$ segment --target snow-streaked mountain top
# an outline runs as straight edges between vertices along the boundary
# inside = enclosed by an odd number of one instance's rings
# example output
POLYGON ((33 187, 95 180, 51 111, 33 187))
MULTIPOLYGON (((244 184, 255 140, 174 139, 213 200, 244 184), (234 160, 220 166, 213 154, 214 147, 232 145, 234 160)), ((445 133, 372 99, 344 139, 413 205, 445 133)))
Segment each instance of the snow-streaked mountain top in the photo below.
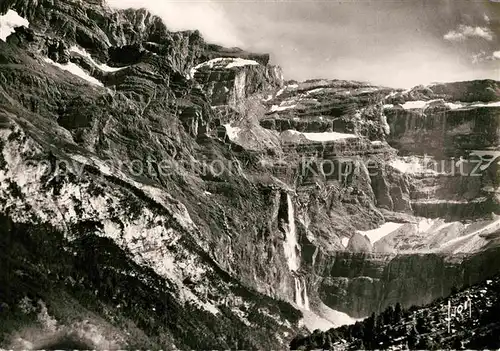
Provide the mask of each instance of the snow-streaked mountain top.
POLYGON ((259 65, 260 63, 254 60, 238 58, 218 57, 205 62, 203 62, 197 65, 190 70, 190 76, 193 78, 197 71, 201 70, 210 69, 228 69, 241 67, 248 66, 259 65))

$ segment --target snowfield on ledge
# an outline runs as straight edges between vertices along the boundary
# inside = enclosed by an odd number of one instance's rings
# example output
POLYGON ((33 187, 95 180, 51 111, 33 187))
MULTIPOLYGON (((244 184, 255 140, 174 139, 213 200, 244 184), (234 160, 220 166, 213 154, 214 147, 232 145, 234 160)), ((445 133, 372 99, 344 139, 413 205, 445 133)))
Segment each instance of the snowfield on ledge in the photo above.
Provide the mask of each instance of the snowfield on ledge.
POLYGON ((237 58, 227 58, 219 57, 199 64, 190 70, 190 78, 194 78, 195 73, 199 70, 204 68, 207 69, 219 68, 220 69, 228 69, 238 67, 250 66, 255 65, 260 65, 257 61, 245 59, 237 58))
POLYGON ((127 67, 121 67, 117 68, 115 67, 111 67, 105 64, 100 64, 93 60, 91 56, 87 51, 76 46, 74 46, 70 48, 70 52, 74 52, 80 54, 80 55, 89 59, 93 65, 105 72, 114 72, 119 71, 127 67))
POLYGON ((104 86, 100 81, 90 75, 80 67, 74 63, 71 62, 65 65, 57 63, 51 60, 52 59, 45 58, 44 61, 62 70, 68 71, 69 72, 81 78, 94 85, 100 86, 104 86))
POLYGON ((29 27, 29 21, 26 19, 20 16, 17 12, 13 10, 9 10, 5 15, 0 16, 0 40, 5 41, 9 35, 15 32, 15 28, 23 26, 29 27))

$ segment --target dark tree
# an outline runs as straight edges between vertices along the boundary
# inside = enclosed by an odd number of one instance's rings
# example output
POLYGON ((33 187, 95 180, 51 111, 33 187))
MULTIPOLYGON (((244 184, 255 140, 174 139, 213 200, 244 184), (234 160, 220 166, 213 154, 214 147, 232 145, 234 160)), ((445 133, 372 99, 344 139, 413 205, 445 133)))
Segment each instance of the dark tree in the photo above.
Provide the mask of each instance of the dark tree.
POLYGON ((375 313, 372 313, 371 317, 366 318, 364 322, 364 336, 363 340, 365 341, 365 345, 369 348, 371 348, 376 336, 375 329, 375 313))
POLYGON ((383 312, 384 318, 384 324, 392 324, 392 323, 394 316, 394 310, 392 306, 390 306, 386 308, 387 309, 383 312))
POLYGON ((384 315, 381 314, 377 315, 375 325, 376 331, 379 332, 382 330, 383 330, 384 322, 383 316, 384 315))
POLYGON ((353 325, 352 332, 352 337, 356 339, 363 339, 364 337, 364 332, 363 323, 358 321, 353 325))
POLYGON ((324 341, 322 347, 323 349, 327 350, 332 349, 332 344, 333 344, 331 335, 328 333, 326 333, 325 336, 324 341))
POLYGON ((428 332, 428 328, 426 318, 420 315, 419 315, 416 320, 416 326, 417 332, 421 334, 424 333, 428 332))
POLYGON ((395 305, 394 316, 394 323, 397 324, 401 321, 402 317, 402 308, 400 303, 399 302, 395 305))

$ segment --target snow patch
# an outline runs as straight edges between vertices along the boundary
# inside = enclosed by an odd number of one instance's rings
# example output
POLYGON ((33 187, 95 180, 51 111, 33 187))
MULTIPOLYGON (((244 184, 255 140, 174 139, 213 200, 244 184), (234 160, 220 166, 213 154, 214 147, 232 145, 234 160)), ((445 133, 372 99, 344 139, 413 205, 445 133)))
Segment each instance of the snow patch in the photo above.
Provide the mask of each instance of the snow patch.
POLYGON ((244 59, 238 58, 236 58, 226 66, 226 68, 241 67, 251 65, 259 65, 259 63, 253 60, 244 59))
POLYGON ((326 89, 324 88, 316 88, 311 90, 310 90, 306 92, 306 95, 313 94, 320 92, 326 89))
POLYGON ((386 95, 384 99, 387 99, 397 95, 399 93, 396 91, 394 91, 392 92, 387 95, 386 95))
POLYGON ((19 15, 16 11, 12 10, 8 10, 5 15, 0 16, 0 40, 5 41, 9 35, 15 33, 15 28, 23 26, 29 27, 29 21, 19 15))
MULTIPOLYGON (((489 239, 485 237, 489 234, 497 233, 500 229, 500 217, 495 215, 495 218, 479 228, 478 228, 467 234, 463 235, 463 233, 467 233, 467 231, 461 231, 461 235, 445 242, 438 250, 443 252, 462 253, 466 252, 468 253, 480 250, 489 242, 489 239)), ((466 229, 472 224, 468 223, 464 225, 463 229, 466 229)))
POLYGON ((223 58, 215 58, 208 61, 204 62, 203 62, 194 67, 191 71, 194 72, 192 71, 196 72, 198 69, 203 68, 212 68, 225 59, 223 58))
POLYGON ((359 138, 354 134, 342 133, 334 132, 312 133, 304 133, 294 130, 290 129, 282 132, 283 133, 287 133, 293 135, 302 135, 307 139, 313 141, 321 141, 319 142, 328 141, 332 141, 348 139, 353 138, 359 138))
POLYGON ((427 101, 410 101, 406 102, 401 106, 405 109, 421 109, 426 107, 428 103, 427 101))
POLYGON ((100 86, 104 86, 100 81, 95 78, 91 76, 79 66, 71 62, 67 64, 60 64, 53 61, 51 59, 45 58, 44 61, 57 67, 61 69, 69 72, 81 78, 94 85, 100 86))
POLYGON ((392 160, 389 165, 403 173, 411 174, 424 173, 437 173, 435 170, 429 169, 425 167, 426 163, 430 159, 420 159, 416 157, 403 157, 392 160))
POLYGON ((337 326, 334 323, 327 319, 321 317, 315 313, 309 310, 301 309, 303 315, 302 324, 311 332, 319 328, 322 331, 326 331, 337 326))
POLYGON ((366 236, 370 241, 373 244, 379 240, 397 230, 404 225, 403 223, 387 222, 386 222, 378 228, 372 230, 364 231, 358 231, 358 234, 359 233, 366 236))
POLYGON ((344 247, 347 247, 349 242, 349 238, 344 237, 344 238, 341 239, 341 242, 344 247))
POLYGON ((270 110, 272 112, 277 112, 295 108, 297 105, 294 104, 294 105, 283 106, 273 105, 270 110))
POLYGON ((471 202, 478 203, 484 202, 486 201, 486 197, 481 197, 471 200, 444 200, 438 199, 420 200, 412 201, 412 203, 419 204, 466 204, 471 202))
POLYGON ((496 102, 488 103, 478 103, 470 105, 472 107, 500 107, 500 101, 496 102))
POLYGON ((354 134, 343 133, 333 132, 325 132, 321 133, 302 133, 308 140, 315 141, 331 141, 347 139, 358 138, 359 137, 354 134))
POLYGON ((355 93, 358 94, 370 93, 378 90, 379 89, 374 87, 372 88, 364 88, 357 90, 355 90, 355 93))
POLYGON ((408 101, 406 102, 402 105, 403 109, 407 110, 414 109, 425 109, 432 103, 438 101, 442 101, 442 99, 433 99, 435 100, 421 101, 408 101))
POLYGON ((364 319, 365 318, 354 318, 345 313, 335 310, 329 307, 320 301, 316 306, 315 310, 318 316, 331 322, 337 327, 344 325, 350 325, 355 323, 364 319))
MULTIPOLYGON (((442 223, 432 230, 432 232, 437 233, 438 233, 444 229, 449 227, 455 224, 457 222, 447 222, 449 223, 444 222, 442 223)), ((439 220, 437 221, 441 221, 443 220, 439 220)))
POLYGON ((95 61, 87 51, 76 46, 72 46, 69 50, 71 51, 69 52, 74 52, 79 54, 89 59, 93 65, 94 65, 100 69, 105 72, 114 72, 119 71, 127 67, 121 67, 117 68, 115 67, 111 67, 105 64, 100 64, 95 61))
POLYGON ((190 71, 190 78, 194 78, 195 73, 200 69, 204 68, 211 69, 215 68, 228 69, 238 67, 242 67, 252 65, 260 65, 257 61, 238 58, 226 58, 218 57, 220 58, 215 58, 205 62, 201 63, 194 67, 190 71))
POLYGON ((229 139, 232 141, 236 139, 241 130, 241 128, 237 127, 231 127, 230 124, 225 124, 224 126, 226 129, 226 133, 229 139))
POLYGON ((473 238, 473 237, 496 232, 496 231, 500 230, 500 217, 499 217, 494 220, 484 227, 474 231, 471 233, 451 240, 446 243, 443 247, 448 247, 453 244, 473 238))
POLYGON ((428 231, 436 222, 436 220, 429 218, 424 218, 417 223, 417 229, 419 233, 424 233, 428 231))
POLYGON ((276 97, 280 96, 285 90, 285 88, 281 88, 276 94, 276 97))
POLYGON ((460 109, 461 108, 465 106, 459 103, 445 103, 446 106, 452 110, 460 109))

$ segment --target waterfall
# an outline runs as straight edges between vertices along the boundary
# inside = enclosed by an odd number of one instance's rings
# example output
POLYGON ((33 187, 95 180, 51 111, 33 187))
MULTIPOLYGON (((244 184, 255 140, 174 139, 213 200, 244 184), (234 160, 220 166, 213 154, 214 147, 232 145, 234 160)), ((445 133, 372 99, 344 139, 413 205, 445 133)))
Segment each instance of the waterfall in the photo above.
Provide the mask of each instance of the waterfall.
POLYGON ((300 284, 300 280, 298 277, 294 277, 295 289, 295 303, 299 306, 303 305, 302 304, 301 288, 300 284))
POLYGON ((283 244, 284 248, 284 253, 287 260, 288 266, 291 271, 297 271, 300 266, 300 257, 297 252, 300 252, 300 247, 297 241, 297 237, 296 232, 294 210, 293 203, 290 194, 287 194, 287 203, 288 223, 287 227, 285 240, 283 244))
POLYGON ((309 299, 307 293, 306 281, 303 277, 299 277, 296 273, 300 266, 300 253, 301 249, 298 243, 295 222, 295 216, 293 203, 290 194, 287 194, 287 212, 288 216, 287 221, 287 227, 285 239, 283 246, 285 255, 289 269, 294 276, 295 292, 295 302, 300 308, 309 309, 309 299))
POLYGON ((309 302, 309 300, 307 292, 307 288, 305 280, 304 281, 303 288, 302 293, 303 291, 303 307, 308 310, 310 309, 309 302))
POLYGON ((294 278, 295 286, 295 303, 300 307, 309 310, 309 301, 307 291, 306 283, 304 278, 302 277, 295 276, 294 278))

